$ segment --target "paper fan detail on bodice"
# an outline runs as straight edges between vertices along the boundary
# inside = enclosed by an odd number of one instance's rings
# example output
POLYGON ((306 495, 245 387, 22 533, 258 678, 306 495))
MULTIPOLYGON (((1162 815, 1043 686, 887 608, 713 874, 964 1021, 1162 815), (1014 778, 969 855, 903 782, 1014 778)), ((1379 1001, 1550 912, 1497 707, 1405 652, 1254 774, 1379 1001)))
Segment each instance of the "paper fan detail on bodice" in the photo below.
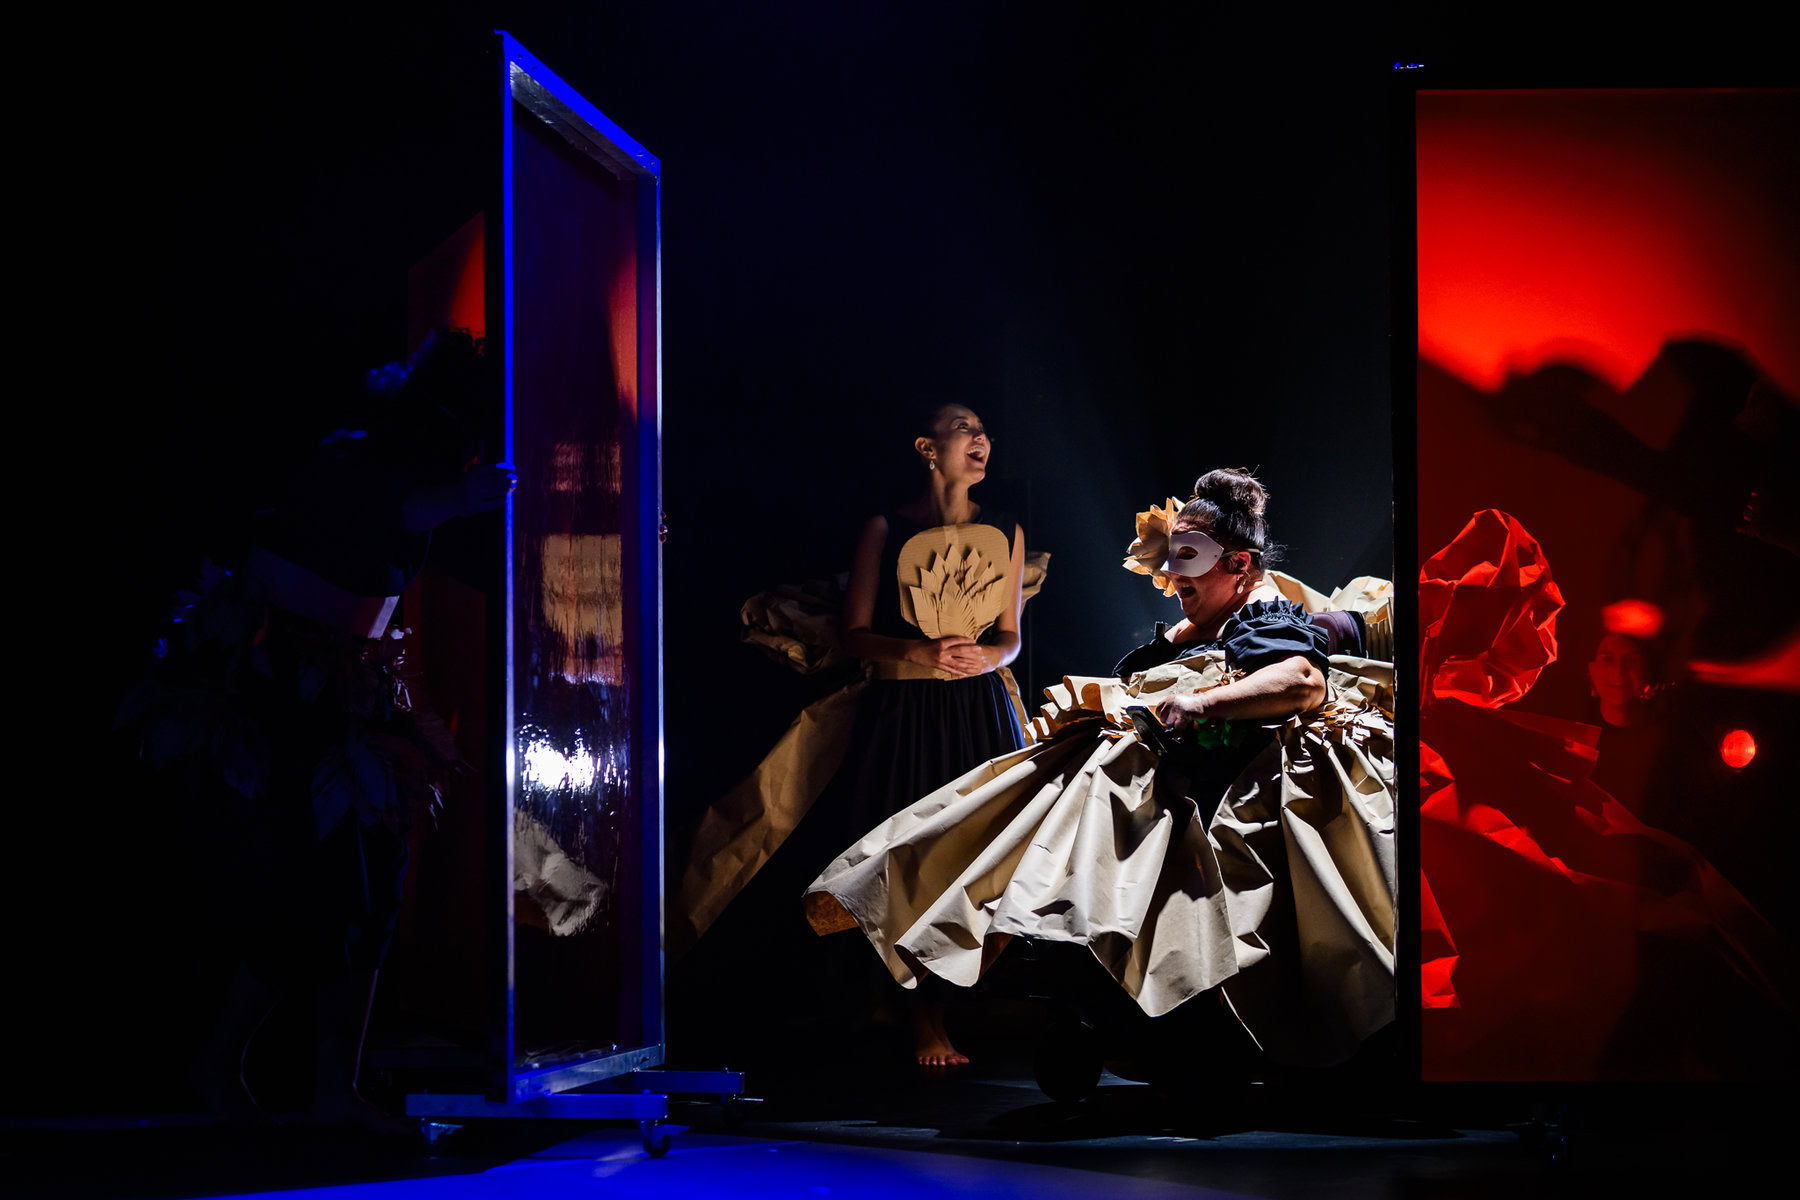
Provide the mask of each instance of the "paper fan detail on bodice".
POLYGON ((1009 539, 1001 530, 991 525, 967 524, 929 528, 911 537, 901 549, 897 569, 901 615, 929 638, 952 636, 978 637, 998 619, 1012 595, 1007 572, 1011 559, 1009 539))

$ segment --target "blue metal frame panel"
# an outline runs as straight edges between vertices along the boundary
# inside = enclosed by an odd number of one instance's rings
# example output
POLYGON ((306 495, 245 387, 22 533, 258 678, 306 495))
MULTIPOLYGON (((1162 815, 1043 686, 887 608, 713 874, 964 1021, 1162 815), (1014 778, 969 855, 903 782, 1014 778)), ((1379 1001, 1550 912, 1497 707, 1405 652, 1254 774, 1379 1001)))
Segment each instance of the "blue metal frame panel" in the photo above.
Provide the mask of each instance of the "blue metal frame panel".
POLYGON ((553 95, 608 142, 639 165, 643 171, 660 179, 660 161, 606 117, 569 85, 504 31, 498 31, 501 36, 506 75, 510 77, 511 66, 516 65, 553 95))
POLYGON ((642 994, 641 1011, 646 1042, 664 1042, 663 1009, 664 782, 663 585, 660 529, 662 522, 661 454, 662 376, 661 341, 660 176, 655 172, 638 182, 638 284, 639 330, 638 477, 640 651, 639 655, 640 743, 637 758, 641 795, 642 882, 646 897, 643 913, 641 978, 642 994))
POLYGON ((619 1077, 628 1077, 641 1069, 659 1066, 663 1055, 661 1045, 651 1045, 631 1051, 607 1053, 552 1067, 516 1072, 513 1081, 512 1098, 517 1101, 599 1083, 619 1077))
MULTIPOLYGON (((518 780, 514 646, 515 642, 515 498, 509 491, 503 509, 504 544, 503 633, 504 715, 499 727, 504 746, 504 808, 491 835, 500 849, 501 875, 491 883, 499 889, 503 910, 504 986, 504 1026, 500 1038, 501 1061, 496 1065, 494 1088, 496 1097, 510 1101, 516 1049, 514 862, 513 832, 518 780)), ((499 73, 501 146, 500 237, 501 340, 504 399, 504 463, 515 463, 514 423, 514 248, 513 127, 510 118, 511 98, 509 38, 502 34, 502 61, 499 73)))
POLYGON ((505 809, 496 835, 505 849, 501 886, 505 908, 505 1025, 495 1098, 509 1104, 663 1061, 663 801, 662 579, 659 531, 661 510, 660 162, 504 31, 499 31, 503 169, 499 200, 502 279, 499 295, 504 390, 506 462, 514 461, 514 203, 512 105, 515 98, 514 71, 523 73, 584 127, 576 130, 583 138, 618 152, 611 166, 627 165, 637 180, 639 345, 638 365, 637 474, 638 683, 637 754, 642 905, 639 1013, 644 1044, 543 1071, 516 1070, 512 833, 518 784, 513 608, 515 583, 514 502, 509 495, 505 510, 505 809))

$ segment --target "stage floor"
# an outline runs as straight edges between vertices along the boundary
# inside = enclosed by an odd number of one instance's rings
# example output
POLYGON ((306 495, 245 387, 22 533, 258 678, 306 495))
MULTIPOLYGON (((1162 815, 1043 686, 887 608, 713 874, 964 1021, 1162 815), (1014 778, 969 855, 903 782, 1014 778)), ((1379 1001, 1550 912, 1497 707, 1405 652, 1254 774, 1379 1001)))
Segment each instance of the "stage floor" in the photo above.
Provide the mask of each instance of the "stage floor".
POLYGON ((1233 1113, 1187 1104, 1113 1077, 1081 1106, 1052 1105, 1021 1070, 998 1068, 939 1079, 912 1075, 810 1086, 804 1076, 772 1081, 768 1102, 738 1128, 726 1128, 715 1105, 683 1105, 673 1119, 691 1123, 661 1160, 647 1157, 635 1128, 528 1121, 474 1122, 428 1149, 423 1139, 361 1137, 291 1125, 252 1132, 224 1130, 193 1118, 69 1117, 3 1123, 6 1195, 184 1197, 277 1194, 287 1197, 620 1197, 981 1197, 985 1200, 1140 1197, 1330 1197, 1348 1200, 1586 1195, 1623 1189, 1638 1197, 1714 1189, 1750 1165, 1739 1140, 1643 1120, 1617 1107, 1593 1111, 1559 1162, 1500 1121, 1458 1125, 1440 1104, 1436 1121, 1412 1106, 1358 1105, 1353 1098, 1258 1087, 1233 1113))
POLYGON ((581 1136, 479 1174, 281 1192, 287 1197, 382 1198, 441 1197, 474 1200, 515 1196, 550 1197, 591 1195, 626 1198, 747 1197, 981 1197, 987 1200, 1088 1200, 1124 1189, 1133 1197, 1208 1200, 1237 1194, 1192 1183, 1138 1178, 1125 1183, 1114 1176, 1078 1168, 980 1158, 917 1149, 848 1145, 689 1132, 678 1137, 666 1157, 650 1160, 632 1133, 610 1129, 581 1136))

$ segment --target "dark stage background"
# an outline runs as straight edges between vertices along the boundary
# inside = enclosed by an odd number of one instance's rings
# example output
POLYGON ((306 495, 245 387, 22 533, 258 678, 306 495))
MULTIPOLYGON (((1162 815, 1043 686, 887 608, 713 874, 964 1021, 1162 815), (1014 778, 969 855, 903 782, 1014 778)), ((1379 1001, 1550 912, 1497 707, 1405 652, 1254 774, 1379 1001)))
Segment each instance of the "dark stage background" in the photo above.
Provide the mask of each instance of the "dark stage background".
POLYGON ((295 13, 274 21, 177 29, 142 17, 93 32, 80 107, 113 121, 106 145, 81 148, 60 180, 68 307, 87 321, 57 334, 58 357, 83 377, 76 428, 82 497, 52 560, 72 583, 75 627, 97 632, 105 647, 60 704, 85 765, 31 843, 79 847, 26 880, 33 911, 57 910, 76 878, 80 908, 122 915, 27 922, 30 951, 57 980, 46 1054, 75 1076, 122 1044, 140 1055, 134 1079, 167 1080, 212 1002, 188 920, 207 888, 171 837, 173 796, 149 786, 98 730, 136 669, 170 591, 190 579, 207 547, 242 551, 242 519, 293 459, 348 411, 364 371, 405 351, 407 269, 470 218, 471 156, 457 136, 480 97, 454 85, 504 26, 663 161, 667 655, 670 680, 716 675, 723 690, 703 711, 668 713, 670 871, 700 810, 750 767, 817 687, 739 645, 738 605, 760 588, 843 571, 859 523, 914 483, 902 410, 921 391, 962 396, 996 431, 995 471, 976 497, 1019 513, 1031 548, 1052 553, 1046 590, 1028 608, 1019 675, 1029 694, 1066 673, 1099 673, 1176 607, 1119 566, 1136 513, 1218 465, 1261 467, 1288 570, 1327 591, 1357 574, 1391 574, 1385 28, 1346 19, 1332 47, 1273 68, 1258 51, 1266 29, 1059 6, 802 4, 440 5, 295 13))
POLYGON ((670 870, 699 811, 752 764, 817 688, 738 644, 738 605, 764 586, 842 571, 858 524, 911 482, 902 406, 920 391, 962 396, 997 433, 993 477, 976 496, 1019 513, 1031 548, 1053 554, 1045 592, 1028 606, 1019 675, 1029 694, 1066 673, 1100 672, 1175 606, 1119 566, 1134 514, 1216 465, 1261 467, 1288 571, 1327 591, 1357 574, 1394 574, 1389 413, 1390 65, 1526 38, 1536 61, 1569 54, 1567 19, 1537 36, 1529 11, 1509 5, 1510 36, 1479 12, 1421 17, 1404 4, 1299 16, 1046 4, 454 4, 296 9, 180 26, 141 13, 59 30, 36 46, 38 116, 27 123, 41 197, 40 338, 26 357, 53 365, 53 385, 29 411, 46 545, 25 577, 59 598, 53 629, 26 639, 50 734, 46 799, 23 805, 22 956, 43 1000, 27 1058, 40 1087, 9 1102, 78 1104, 102 1080, 124 1107, 161 1094, 206 1015, 205 973, 188 922, 206 888, 171 837, 173 796, 149 786, 102 731, 174 588, 189 581, 207 547, 241 551, 242 520, 286 467, 350 408, 363 372, 406 349, 406 270, 473 215, 466 121, 489 98, 457 87, 505 27, 664 162, 663 290, 668 671, 730 681, 704 711, 668 714, 670 870))

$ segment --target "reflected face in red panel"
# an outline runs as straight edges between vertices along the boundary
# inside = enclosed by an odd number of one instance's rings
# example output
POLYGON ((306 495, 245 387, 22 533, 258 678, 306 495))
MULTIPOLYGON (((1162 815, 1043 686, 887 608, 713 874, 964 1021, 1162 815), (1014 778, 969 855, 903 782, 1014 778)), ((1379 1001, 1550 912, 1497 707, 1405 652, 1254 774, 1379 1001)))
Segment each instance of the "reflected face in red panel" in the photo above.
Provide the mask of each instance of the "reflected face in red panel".
POLYGON ((1641 704, 1641 699, 1647 680, 1647 663, 1639 644, 1635 639, 1618 634, 1608 634, 1600 643, 1594 658, 1588 665, 1589 675, 1606 721, 1614 725, 1628 724, 1641 704))

